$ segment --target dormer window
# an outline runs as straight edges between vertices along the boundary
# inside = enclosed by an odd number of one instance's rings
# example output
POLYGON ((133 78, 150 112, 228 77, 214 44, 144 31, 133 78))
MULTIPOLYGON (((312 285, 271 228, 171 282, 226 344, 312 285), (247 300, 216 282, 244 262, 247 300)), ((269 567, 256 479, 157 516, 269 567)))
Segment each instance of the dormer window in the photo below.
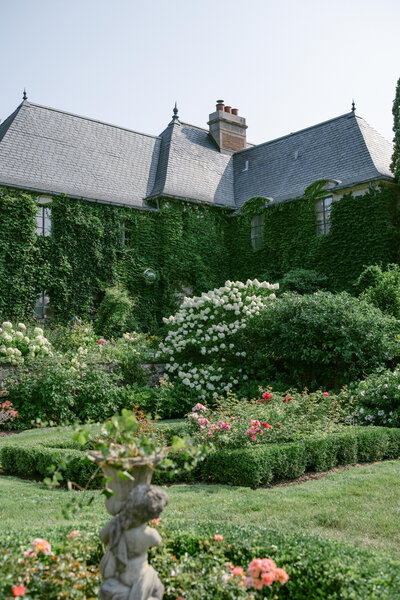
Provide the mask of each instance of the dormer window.
POLYGON ((264 214, 259 214, 261 215, 256 215, 252 218, 251 223, 251 243, 254 250, 261 248, 263 240, 263 226, 264 214))
POLYGON ((317 218, 317 235, 323 235, 329 233, 330 229, 330 215, 333 198, 331 196, 321 200, 317 202, 316 206, 317 218))
POLYGON ((47 205, 51 202, 51 198, 45 197, 39 197, 38 204, 36 214, 36 231, 37 235, 42 236, 51 236, 51 208, 47 205))

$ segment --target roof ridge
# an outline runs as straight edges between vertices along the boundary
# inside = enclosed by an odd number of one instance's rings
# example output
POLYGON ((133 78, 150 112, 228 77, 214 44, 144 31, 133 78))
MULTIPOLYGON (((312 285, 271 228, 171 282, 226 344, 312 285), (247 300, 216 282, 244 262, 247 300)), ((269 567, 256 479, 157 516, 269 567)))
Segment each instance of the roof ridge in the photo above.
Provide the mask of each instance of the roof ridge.
POLYGON ((24 103, 24 100, 14 111, 14 112, 9 115, 1 124, 0 122, 0 142, 5 136, 10 127, 15 119, 21 108, 24 103))
POLYGON ((246 148, 233 154, 236 155, 247 151, 253 149, 280 141, 284 139, 298 134, 327 124, 345 117, 349 118, 351 116, 355 116, 352 110, 339 116, 316 124, 290 133, 259 144, 256 144, 250 148, 246 148))
POLYGON ((392 146, 394 147, 394 144, 383 135, 373 126, 367 121, 362 117, 358 115, 355 115, 356 119, 359 119, 363 121, 370 129, 374 131, 374 133, 380 137, 392 146))
MULTIPOLYGON (((118 129, 145 136, 150 137, 154 139, 160 139, 160 136, 145 133, 130 129, 126 127, 121 126, 89 117, 85 117, 85 116, 59 109, 35 103, 29 101, 25 104, 32 106, 59 113, 89 121, 97 123, 118 129)), ((19 108, 25 103, 23 103, 17 108, 19 108)))

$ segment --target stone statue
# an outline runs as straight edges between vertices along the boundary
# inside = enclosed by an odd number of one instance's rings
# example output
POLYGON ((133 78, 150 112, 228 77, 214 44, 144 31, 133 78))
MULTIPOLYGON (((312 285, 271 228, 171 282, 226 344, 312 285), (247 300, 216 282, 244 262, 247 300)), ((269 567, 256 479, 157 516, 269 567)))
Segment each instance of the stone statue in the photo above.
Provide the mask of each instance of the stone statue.
MULTIPOLYGON (((119 499, 120 510, 115 516, 100 532, 100 540, 107 545, 107 550, 101 561, 100 568, 103 580, 100 592, 100 600, 161 600, 164 592, 164 587, 159 579, 155 570, 149 564, 147 558, 147 551, 152 546, 158 546, 161 542, 161 538, 156 529, 145 524, 154 518, 158 518, 168 501, 168 495, 161 489, 147 483, 139 483, 132 488, 124 503, 119 499)), ((107 507, 111 515, 116 513, 107 507)))

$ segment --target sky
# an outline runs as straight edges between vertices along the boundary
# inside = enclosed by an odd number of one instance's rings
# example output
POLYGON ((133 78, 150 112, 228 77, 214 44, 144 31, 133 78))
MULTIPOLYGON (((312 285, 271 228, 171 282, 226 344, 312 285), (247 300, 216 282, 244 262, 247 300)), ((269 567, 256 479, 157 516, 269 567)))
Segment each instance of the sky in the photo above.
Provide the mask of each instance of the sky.
POLYGON ((224 99, 226 104, 237 108, 248 124, 247 138, 250 143, 261 143, 349 112, 354 97, 357 113, 389 140, 393 138, 392 105, 400 72, 400 0, 206 0, 205 0, 0 0, 0 54, 1 58, 0 119, 4 120, 20 104, 25 86, 30 101, 158 136, 169 123, 176 100, 181 121, 207 128, 208 114, 214 111, 216 99, 224 99))

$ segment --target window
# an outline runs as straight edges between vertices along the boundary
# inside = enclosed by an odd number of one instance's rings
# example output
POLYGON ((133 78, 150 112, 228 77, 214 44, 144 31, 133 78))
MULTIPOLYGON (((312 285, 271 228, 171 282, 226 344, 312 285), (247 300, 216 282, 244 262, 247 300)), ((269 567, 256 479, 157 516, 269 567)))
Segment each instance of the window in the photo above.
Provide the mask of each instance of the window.
POLYGON ((36 213, 36 231, 37 235, 42 236, 51 236, 51 209, 44 206, 38 206, 36 213))
POLYGON ((257 215, 252 218, 251 223, 251 242, 253 249, 258 249, 262 246, 263 236, 263 223, 264 217, 261 213, 261 215, 257 215))
POLYGON ((52 312, 50 306, 50 299, 45 290, 38 295, 35 306, 34 311, 34 318, 41 320, 48 319, 52 317, 52 312))
POLYGON ((321 200, 316 204, 317 216, 317 235, 321 235, 329 233, 330 227, 330 217, 331 207, 333 199, 332 197, 328 197, 321 200))
POLYGON ((122 246, 129 246, 131 241, 132 233, 132 229, 130 224, 125 222, 122 222, 121 227, 121 242, 122 246))

